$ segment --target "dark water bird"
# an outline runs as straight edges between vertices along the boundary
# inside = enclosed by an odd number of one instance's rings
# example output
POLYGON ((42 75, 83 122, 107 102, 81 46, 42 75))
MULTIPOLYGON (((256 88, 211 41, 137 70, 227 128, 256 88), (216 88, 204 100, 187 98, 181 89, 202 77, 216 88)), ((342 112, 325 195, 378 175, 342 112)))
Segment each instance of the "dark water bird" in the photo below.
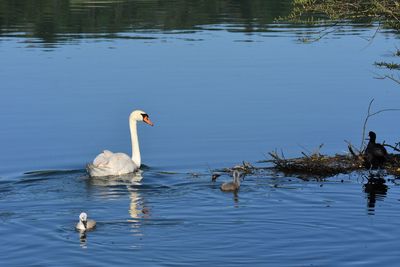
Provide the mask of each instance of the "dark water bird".
POLYGON ((365 151, 366 165, 367 168, 377 168, 382 167, 382 165, 386 162, 388 155, 388 154, 385 148, 382 144, 376 143, 376 136, 375 132, 371 131, 369 133, 369 141, 367 147, 365 151))
POLYGON ((238 191, 240 187, 240 180, 242 175, 241 174, 238 170, 234 170, 233 173, 233 182, 223 183, 220 188, 222 191, 231 192, 238 191))
POLYGON ((86 213, 84 212, 82 212, 79 217, 80 220, 79 221, 76 226, 76 230, 77 229, 82 231, 91 230, 96 226, 96 222, 94 220, 88 219, 88 217, 86 213))

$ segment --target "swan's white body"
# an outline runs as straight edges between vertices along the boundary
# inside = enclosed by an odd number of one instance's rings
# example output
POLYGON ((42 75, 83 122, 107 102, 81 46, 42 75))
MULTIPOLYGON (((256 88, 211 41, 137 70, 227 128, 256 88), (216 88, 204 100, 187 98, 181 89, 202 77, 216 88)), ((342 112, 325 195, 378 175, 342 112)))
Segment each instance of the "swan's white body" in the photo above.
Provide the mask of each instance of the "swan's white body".
POLYGON ((140 168, 141 164, 141 158, 138 139, 137 130, 137 121, 143 121, 152 126, 154 125, 149 119, 147 114, 143 111, 139 110, 135 110, 130 114, 129 121, 130 131, 131 135, 132 149, 132 157, 130 157, 126 154, 122 153, 114 153, 110 151, 105 150, 101 153, 94 159, 93 163, 87 165, 87 169, 91 177, 112 176, 116 176, 131 173, 135 171, 140 168))
POLYGON ((114 153, 105 149, 103 152, 96 157, 92 164, 88 164, 87 168, 90 176, 95 177, 121 175, 133 172, 137 170, 141 165, 136 163, 126 154, 122 153, 114 153))
POLYGON ((76 230, 77 229, 82 231, 91 230, 96 226, 96 222, 93 220, 87 219, 87 214, 84 212, 82 212, 79 217, 80 220, 79 221, 76 226, 76 230))

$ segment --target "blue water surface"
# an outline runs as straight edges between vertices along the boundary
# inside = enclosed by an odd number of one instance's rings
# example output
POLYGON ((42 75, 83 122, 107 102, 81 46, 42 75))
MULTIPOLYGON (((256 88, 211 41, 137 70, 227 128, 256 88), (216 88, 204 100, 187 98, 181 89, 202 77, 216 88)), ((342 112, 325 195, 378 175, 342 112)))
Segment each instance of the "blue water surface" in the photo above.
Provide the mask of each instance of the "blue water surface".
MULTIPOLYGON (((374 35, 377 25, 345 25, 316 42, 304 42, 304 37, 313 38, 331 26, 325 24, 317 26, 292 25, 274 21, 272 15, 265 18, 255 12, 249 21, 237 15, 248 11, 233 1, 215 1, 222 11, 217 15, 192 3, 187 9, 199 17, 184 20, 182 1, 166 1, 164 5, 146 6, 140 1, 114 1, 93 3, 89 1, 60 1, 70 13, 61 16, 54 33, 31 30, 31 23, 13 22, 10 10, 0 9, 4 23, 0 25, 0 121, 1 125, 0 184, 0 233, 2 237, 0 263, 5 266, 104 266, 130 264, 145 266, 267 266, 394 266, 398 263, 399 209, 400 192, 395 177, 388 176, 383 187, 369 189, 364 173, 340 175, 322 180, 311 177, 307 180, 271 173, 247 176, 237 194, 220 192, 219 186, 232 178, 225 174, 211 183, 211 170, 240 164, 244 160, 253 164, 268 157, 267 153, 274 150, 283 151, 286 157, 299 156, 301 151, 311 153, 322 143, 322 154, 347 153, 347 140, 360 147, 363 122, 369 102, 375 98, 372 109, 399 108, 400 89, 394 82, 373 78, 388 72, 374 67, 374 61, 392 61, 398 40, 395 34, 382 29, 372 41, 365 40, 374 35), (131 111, 140 108, 148 113, 156 126, 139 125, 139 137, 144 167, 139 173, 120 177, 92 179, 85 173, 85 165, 104 149, 131 154, 128 120, 131 111), (97 228, 84 236, 73 229, 82 210, 98 222, 97 228), (140 11, 136 15, 121 13, 123 26, 119 26, 118 13, 113 11, 131 4, 140 11), (167 20, 171 5, 176 6, 180 23, 167 20), (100 17, 92 23, 86 23, 86 13, 100 17), (63 22, 70 17, 81 20, 78 24, 63 22), (118 22, 103 21, 111 16, 118 22)), ((366 129, 378 132, 378 141, 398 142, 398 133, 395 124, 399 115, 395 112, 387 112, 370 118, 366 129)), ((287 14, 288 7, 275 1, 266 1, 268 9, 280 15, 287 14)), ((45 19, 46 13, 37 16, 45 19)))

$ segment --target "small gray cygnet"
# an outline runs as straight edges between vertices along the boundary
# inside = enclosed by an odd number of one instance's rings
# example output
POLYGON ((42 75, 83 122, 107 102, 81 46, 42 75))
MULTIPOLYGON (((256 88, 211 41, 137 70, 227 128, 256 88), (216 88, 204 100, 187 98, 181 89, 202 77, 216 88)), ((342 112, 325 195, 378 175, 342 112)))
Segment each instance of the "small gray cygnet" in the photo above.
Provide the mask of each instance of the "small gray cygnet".
POLYGON ((238 170, 234 170, 233 173, 233 182, 223 183, 220 188, 222 191, 230 192, 239 190, 240 186, 240 180, 242 175, 241 174, 238 170))

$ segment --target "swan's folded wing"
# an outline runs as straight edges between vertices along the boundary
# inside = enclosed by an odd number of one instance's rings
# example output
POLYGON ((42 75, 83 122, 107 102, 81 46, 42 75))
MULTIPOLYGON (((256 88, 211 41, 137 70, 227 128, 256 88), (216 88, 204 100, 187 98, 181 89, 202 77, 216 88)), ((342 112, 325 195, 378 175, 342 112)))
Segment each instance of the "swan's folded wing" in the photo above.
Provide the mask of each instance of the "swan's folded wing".
POLYGON ((105 150, 101 153, 94 159, 93 164, 95 166, 106 166, 109 162, 112 157, 113 157, 114 153, 110 151, 106 150, 105 150))
POLYGON ((138 168, 137 167, 129 156, 123 153, 115 153, 114 152, 113 157, 110 158, 109 163, 115 171, 119 174, 125 173, 129 173, 134 171, 138 168))

